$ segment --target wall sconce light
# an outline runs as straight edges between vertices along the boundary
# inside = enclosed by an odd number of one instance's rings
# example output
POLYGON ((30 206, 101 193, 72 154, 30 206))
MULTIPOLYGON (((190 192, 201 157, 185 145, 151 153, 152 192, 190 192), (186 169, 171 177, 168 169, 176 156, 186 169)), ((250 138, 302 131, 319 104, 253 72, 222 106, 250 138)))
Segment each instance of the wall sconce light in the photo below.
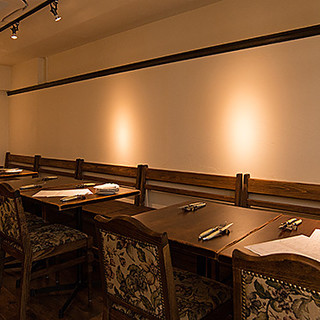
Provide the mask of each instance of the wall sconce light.
POLYGON ((19 25, 19 22, 17 22, 13 24, 11 28, 11 33, 12 31, 11 38, 11 39, 15 39, 14 40, 18 38, 17 34, 19 25))
POLYGON ((50 12, 54 15, 55 19, 56 22, 61 20, 61 18, 58 14, 57 9, 58 11, 58 0, 56 0, 50 3, 50 12))

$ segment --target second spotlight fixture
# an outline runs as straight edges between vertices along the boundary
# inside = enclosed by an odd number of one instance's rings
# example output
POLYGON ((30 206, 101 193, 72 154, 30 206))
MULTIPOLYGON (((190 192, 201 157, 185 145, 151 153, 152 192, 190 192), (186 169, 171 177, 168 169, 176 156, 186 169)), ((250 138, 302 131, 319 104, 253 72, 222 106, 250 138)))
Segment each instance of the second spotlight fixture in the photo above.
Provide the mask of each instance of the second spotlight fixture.
MULTIPOLYGON (((10 24, 11 24, 11 38, 15 40, 16 39, 18 38, 17 33, 19 29, 19 24, 21 19, 22 20, 26 18, 26 17, 38 11, 44 7, 45 3, 43 3, 43 4, 35 8, 26 14, 20 17, 13 22, 5 26, 3 29, 10 27, 10 24)), ((56 22, 61 20, 61 16, 59 16, 58 11, 58 0, 54 0, 49 3, 50 7, 50 11, 54 16, 54 18, 56 22)))
POLYGON ((50 3, 50 11, 54 16, 56 22, 61 20, 61 18, 58 14, 57 9, 58 11, 58 0, 53 1, 55 2, 50 3))
POLYGON ((14 40, 18 38, 17 34, 19 27, 19 22, 16 22, 16 23, 12 25, 11 30, 12 34, 11 35, 11 39, 15 39, 14 40))

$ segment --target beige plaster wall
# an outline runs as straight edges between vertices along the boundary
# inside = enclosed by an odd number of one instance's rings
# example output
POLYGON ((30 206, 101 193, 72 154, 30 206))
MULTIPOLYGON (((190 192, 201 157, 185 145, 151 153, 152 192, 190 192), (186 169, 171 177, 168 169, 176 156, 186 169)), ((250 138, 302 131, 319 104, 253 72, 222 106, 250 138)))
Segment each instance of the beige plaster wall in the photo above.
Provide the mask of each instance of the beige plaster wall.
POLYGON ((9 134, 9 100, 6 93, 6 90, 9 90, 11 86, 11 67, 5 66, 0 66, 0 165, 4 165, 4 155, 7 150, 8 152, 9 134))
MULTIPOLYGON (((320 155, 319 141, 320 97, 319 85, 320 77, 320 36, 311 38, 204 58, 107 77, 19 95, 10 97, 10 151, 15 152, 73 159, 79 156, 91 161, 131 165, 147 163, 152 167, 208 172, 234 175, 238 172, 248 172, 255 177, 314 182, 320 183, 320 173, 318 166, 320 155)), ((262 1, 250 0, 238 1, 225 0, 210 6, 148 25, 66 52, 47 58, 48 81, 54 79, 157 56, 318 23, 319 1, 281 0, 262 1)), ((28 79, 24 66, 14 67, 13 78, 16 85, 33 82, 28 79)))
POLYGON ((54 80, 69 76, 102 69, 109 67, 185 51, 234 41, 311 25, 319 23, 320 1, 316 0, 257 0, 223 0, 208 6, 153 23, 119 34, 52 56, 48 57, 48 80, 54 80))
POLYGON ((11 88, 15 89, 24 87, 38 84, 44 82, 47 76, 47 59, 42 57, 43 58, 36 58, 19 64, 12 67, 12 71, 13 75, 12 77, 11 88))

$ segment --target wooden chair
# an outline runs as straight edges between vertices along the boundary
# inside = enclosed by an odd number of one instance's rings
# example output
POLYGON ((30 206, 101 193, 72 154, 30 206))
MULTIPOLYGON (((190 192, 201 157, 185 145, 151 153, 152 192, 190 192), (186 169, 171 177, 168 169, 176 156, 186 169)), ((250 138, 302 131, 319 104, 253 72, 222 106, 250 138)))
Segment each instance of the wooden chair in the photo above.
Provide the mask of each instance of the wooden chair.
POLYGON ((320 311, 320 264, 319 262, 306 257, 293 254, 277 254, 261 257, 246 255, 238 250, 234 250, 233 255, 234 299, 234 320, 255 319, 305 319, 314 320, 319 319, 320 311))
MULTIPOLYGON (((31 227, 27 222, 26 215, 23 208, 19 191, 11 188, 11 186, 5 183, 0 183, 0 289, 2 284, 5 255, 6 253, 22 263, 21 274, 20 299, 19 319, 23 320, 26 319, 26 310, 30 287, 30 280, 45 275, 57 272, 73 266, 77 266, 84 263, 88 263, 88 295, 89 303, 91 300, 91 276, 92 270, 91 266, 92 256, 91 248, 92 244, 92 239, 85 234, 77 230, 72 229, 62 225, 34 224, 31 227), (68 253, 69 254, 74 251, 78 252, 77 258, 67 260, 33 272, 31 267, 35 262, 68 253), (81 249, 85 253, 80 253, 81 249)), ((49 288, 41 288, 32 292, 49 292, 58 290, 75 288, 74 294, 79 289, 80 281, 80 273, 76 283, 65 285, 59 285, 49 288)), ((69 299, 59 311, 59 316, 62 317, 65 310, 73 299, 69 299)))
POLYGON ((104 302, 103 319, 200 319, 204 318, 223 319, 223 315, 231 311, 231 288, 212 280, 184 271, 172 268, 169 245, 166 232, 162 234, 154 232, 132 217, 128 216, 115 217, 110 220, 98 215, 95 219, 97 233, 99 240, 99 249, 104 302))
POLYGON ((258 207, 299 213, 299 215, 305 215, 319 219, 320 217, 320 184, 313 184, 273 180, 255 179, 251 178, 249 174, 244 174, 244 182, 243 205, 246 207, 258 207))
POLYGON ((5 159, 4 167, 7 168, 13 168, 18 167, 22 169, 33 171, 38 171, 38 166, 39 156, 34 156, 23 155, 13 154, 9 152, 6 152, 5 159))
POLYGON ((147 167, 145 189, 141 191, 143 197, 144 197, 146 190, 168 193, 190 197, 202 198, 210 200, 214 200, 239 206, 241 200, 242 178, 242 174, 239 173, 235 176, 231 176, 190 172, 148 168, 147 167))

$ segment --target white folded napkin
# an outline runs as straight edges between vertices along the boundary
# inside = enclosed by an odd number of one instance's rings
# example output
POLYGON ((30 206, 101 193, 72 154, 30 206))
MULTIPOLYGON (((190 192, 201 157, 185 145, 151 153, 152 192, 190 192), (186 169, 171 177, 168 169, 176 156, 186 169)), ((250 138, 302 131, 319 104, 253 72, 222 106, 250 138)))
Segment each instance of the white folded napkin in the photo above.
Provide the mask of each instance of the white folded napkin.
POLYGON ((105 195, 113 194, 119 191, 119 186, 118 184, 110 183, 104 183, 106 184, 96 186, 94 187, 95 191, 96 194, 100 194, 105 195))
POLYGON ((4 172, 9 174, 12 173, 19 173, 23 171, 23 170, 18 168, 14 168, 12 169, 5 169, 4 172))

